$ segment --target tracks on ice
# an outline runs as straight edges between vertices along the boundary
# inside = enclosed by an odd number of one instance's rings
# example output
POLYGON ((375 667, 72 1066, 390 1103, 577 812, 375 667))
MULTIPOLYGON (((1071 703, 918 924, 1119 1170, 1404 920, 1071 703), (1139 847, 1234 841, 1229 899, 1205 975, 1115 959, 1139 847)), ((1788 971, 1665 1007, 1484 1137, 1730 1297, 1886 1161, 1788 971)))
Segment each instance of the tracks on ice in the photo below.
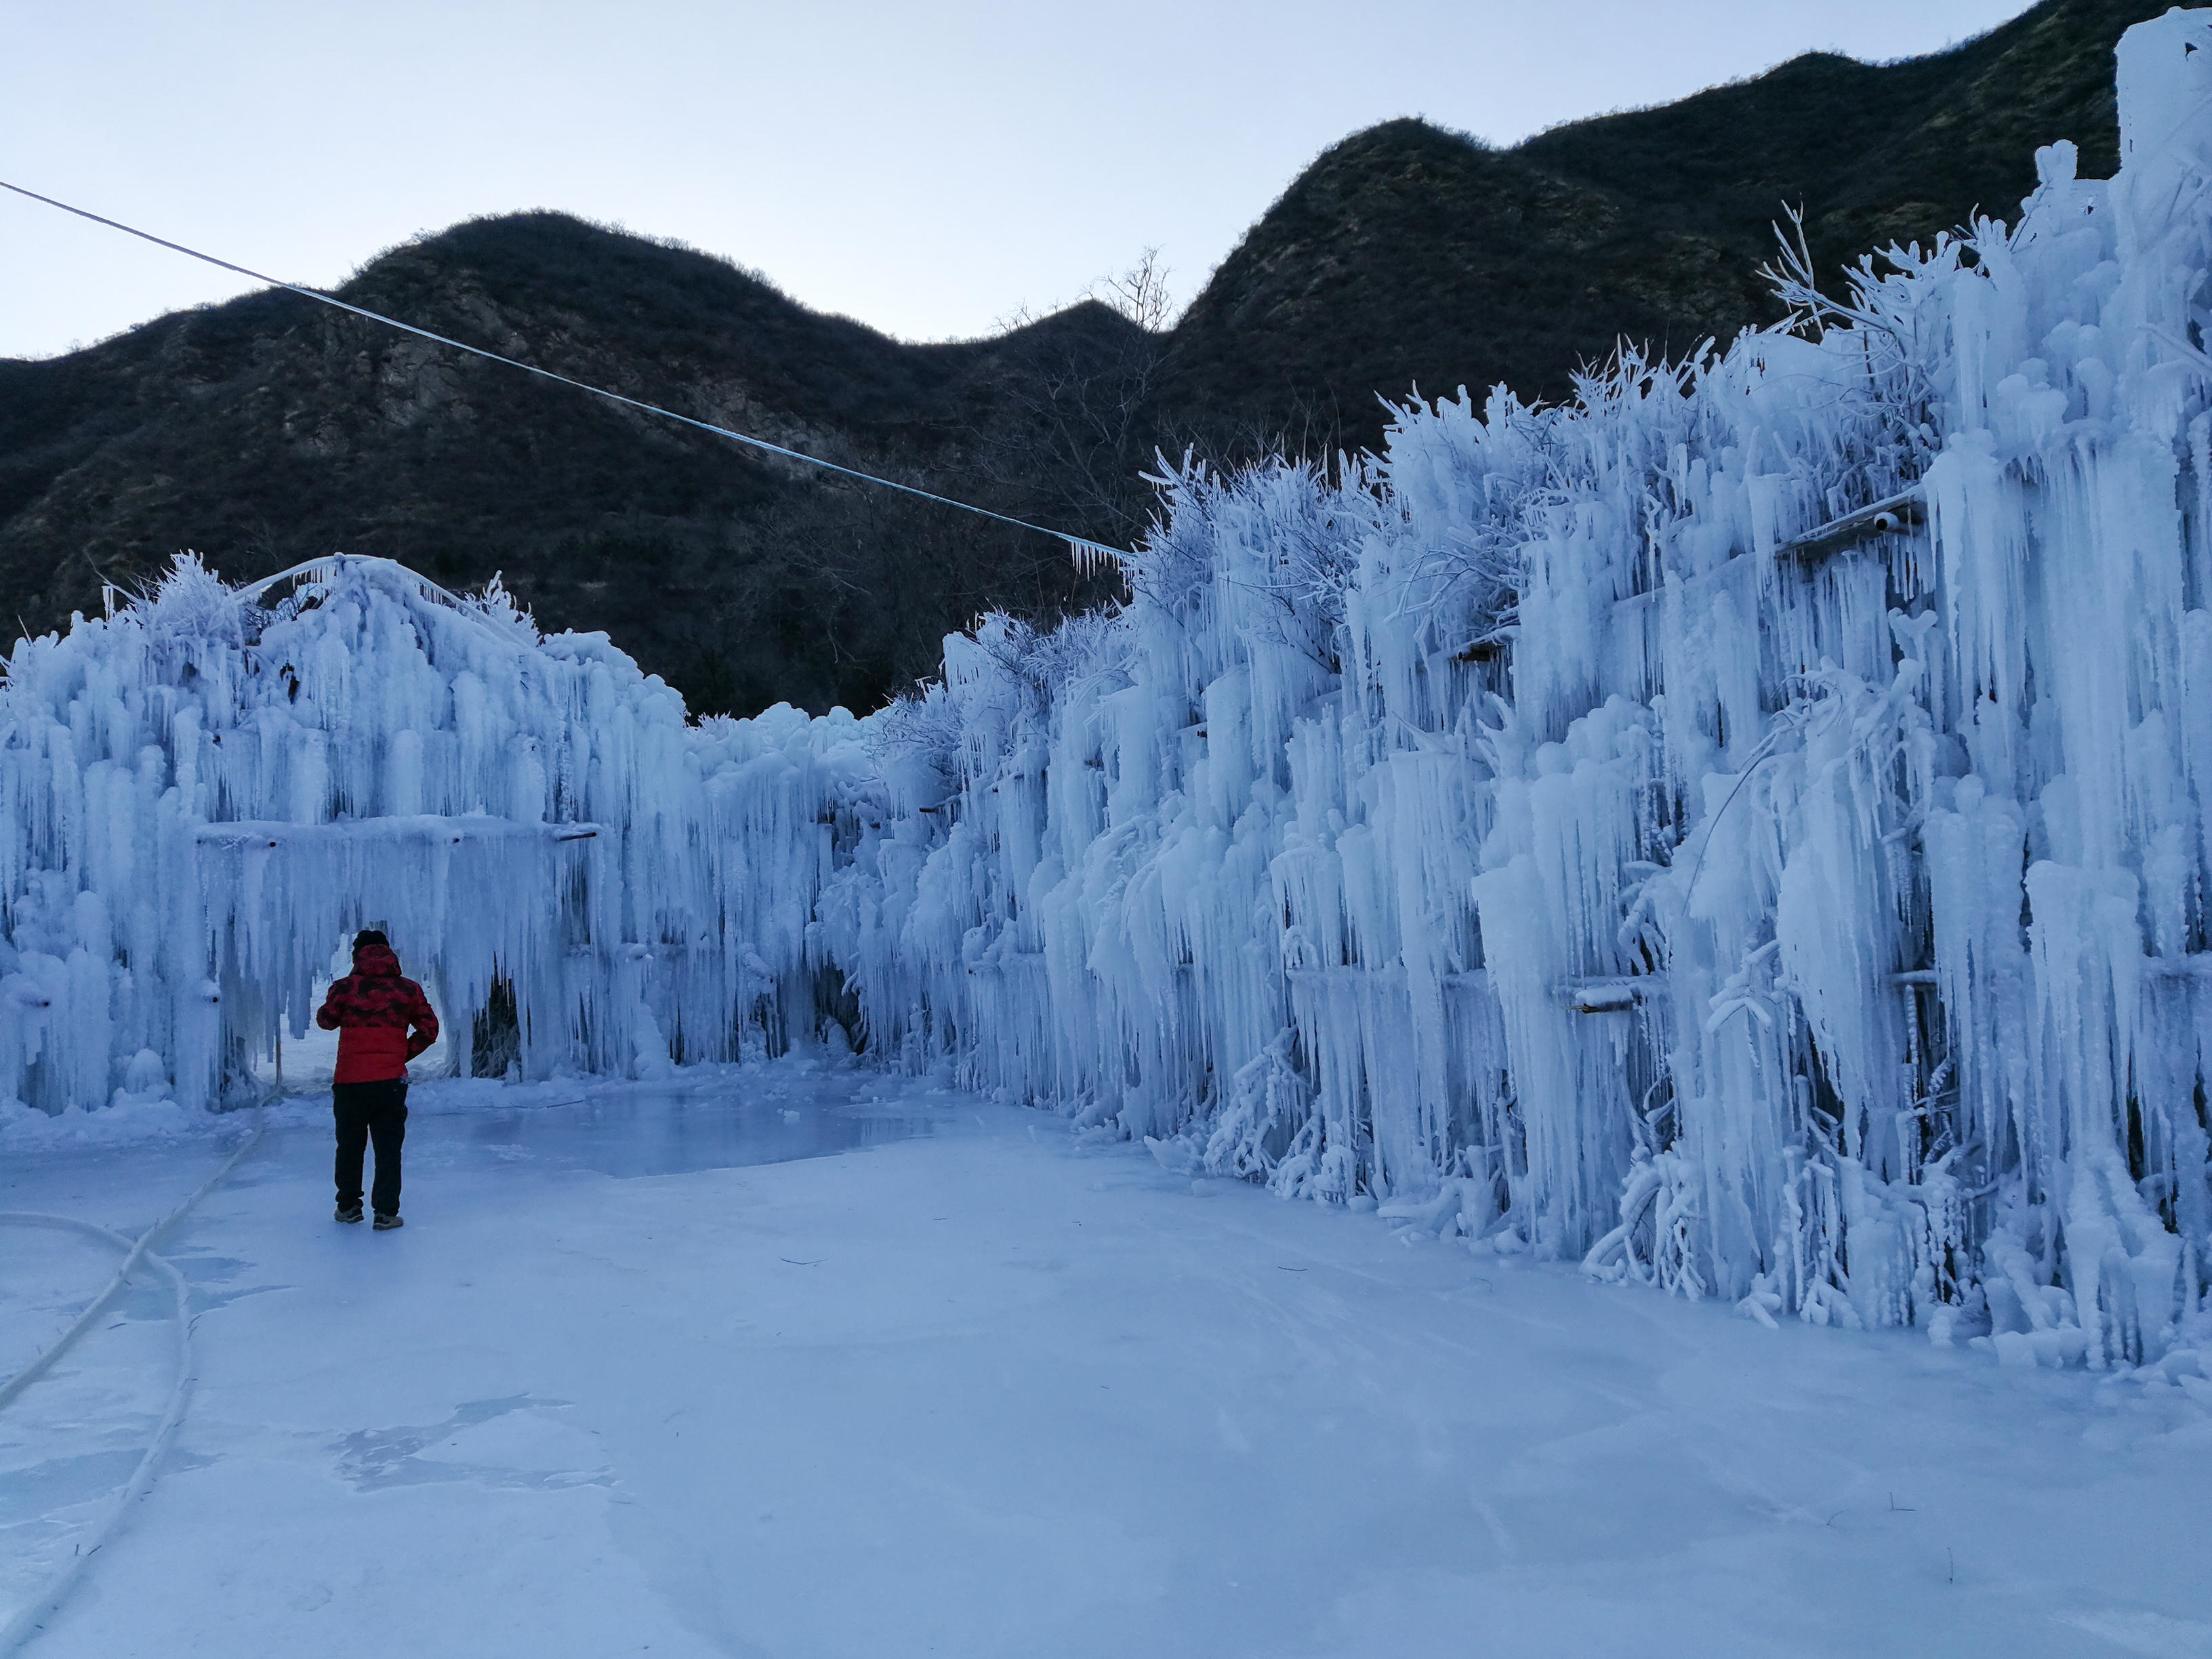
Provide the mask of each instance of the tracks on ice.
POLYGON ((112 1279, 59 1338, 0 1387, 0 1411, 4 1411, 78 1343, 123 1291, 135 1272, 149 1267, 168 1286, 173 1301, 174 1380, 161 1418, 130 1480, 61 1570, 0 1628, 0 1659, 18 1652, 60 1607, 100 1549, 115 1535, 131 1510, 149 1490, 185 1414, 195 1375, 189 1287, 182 1274, 152 1247, 230 1176, 258 1145, 266 1126, 258 1108, 252 1131, 222 1166, 169 1213, 133 1240, 120 1233, 75 1217, 33 1212, 0 1211, 0 1224, 77 1233, 119 1249, 124 1258, 112 1279))

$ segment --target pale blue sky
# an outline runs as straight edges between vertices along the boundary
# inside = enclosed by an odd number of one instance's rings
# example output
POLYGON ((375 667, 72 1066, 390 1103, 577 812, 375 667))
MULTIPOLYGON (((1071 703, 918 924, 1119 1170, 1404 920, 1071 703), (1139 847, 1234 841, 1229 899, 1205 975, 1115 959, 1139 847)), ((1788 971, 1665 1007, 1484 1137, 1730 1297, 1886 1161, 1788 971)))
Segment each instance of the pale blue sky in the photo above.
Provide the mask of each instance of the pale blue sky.
MULTIPOLYGON (((1820 47, 1878 59, 1933 51, 2018 15, 2023 0, 1457 0, 1123 1, 1116 5, 628 3, 83 3, 0 0, 0 176, 301 283, 332 284, 382 246, 471 215, 546 205, 683 240, 760 269, 801 301, 917 340, 985 333, 1018 307, 1048 307, 1158 244, 1184 300, 1305 161, 1352 129, 1410 112, 1502 143, 1591 112, 1668 100, 1820 47)), ((0 195, 0 356, 45 355, 248 285, 201 265, 0 195)))

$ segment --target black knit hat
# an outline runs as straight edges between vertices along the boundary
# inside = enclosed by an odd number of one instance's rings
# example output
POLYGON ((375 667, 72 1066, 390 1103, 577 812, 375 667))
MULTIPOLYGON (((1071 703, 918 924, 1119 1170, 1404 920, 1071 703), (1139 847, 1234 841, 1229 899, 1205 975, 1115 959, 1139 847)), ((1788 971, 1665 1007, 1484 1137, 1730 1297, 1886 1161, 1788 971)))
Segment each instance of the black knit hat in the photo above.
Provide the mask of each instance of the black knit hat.
POLYGON ((388 947, 389 942, 385 933, 380 929, 366 929, 356 933, 352 944, 352 949, 356 952, 373 945, 380 945, 388 947))

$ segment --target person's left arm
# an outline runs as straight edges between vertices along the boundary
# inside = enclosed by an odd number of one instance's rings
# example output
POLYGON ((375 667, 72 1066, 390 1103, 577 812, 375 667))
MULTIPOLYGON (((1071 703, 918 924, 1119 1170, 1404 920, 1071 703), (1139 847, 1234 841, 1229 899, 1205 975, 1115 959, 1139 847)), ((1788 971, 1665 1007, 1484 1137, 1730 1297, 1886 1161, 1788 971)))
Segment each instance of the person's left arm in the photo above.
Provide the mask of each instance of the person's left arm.
POLYGON ((410 981, 412 997, 407 1011, 411 1029, 407 1042, 406 1057, 410 1061, 434 1044, 440 1035, 440 1024, 436 1015, 419 986, 414 986, 410 981))

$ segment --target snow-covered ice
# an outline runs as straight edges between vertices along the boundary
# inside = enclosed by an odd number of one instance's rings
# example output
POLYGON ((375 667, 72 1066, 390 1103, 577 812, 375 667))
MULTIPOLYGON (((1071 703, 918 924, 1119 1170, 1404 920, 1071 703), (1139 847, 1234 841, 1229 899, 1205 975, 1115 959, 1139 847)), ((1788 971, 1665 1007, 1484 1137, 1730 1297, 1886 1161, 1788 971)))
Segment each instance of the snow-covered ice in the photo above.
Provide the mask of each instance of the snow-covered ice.
MULTIPOLYGON (((1765 1330, 1717 1306, 1650 1297, 1231 1182, 1175 1176, 1142 1152, 924 1083, 787 1062, 679 1094, 645 1089, 483 1118, 427 1092, 410 1129, 407 1230, 381 1237, 328 1219, 328 1130, 295 1113, 188 1219, 167 1251, 194 1285, 200 1380, 174 1457, 31 1652, 48 1656, 504 1655, 1342 1655, 1447 1651, 1591 1656, 2191 1655, 2212 1650, 2212 1583, 2200 1570, 2212 1422, 2179 1389, 2122 1391, 2078 1372, 2016 1374, 1905 1337, 1765 1330), (896 1138, 832 1155, 764 1164, 787 1109, 825 1124, 823 1147, 869 1124, 896 1138), (607 1169, 595 1127, 609 1118, 698 1156, 607 1169)), ((59 1560, 134 1460, 167 1383, 162 1304, 148 1296, 0 1416, 0 1597, 20 1598, 59 1560)), ((33 1155, 0 1174, 0 1206, 58 1207, 128 1231, 167 1211, 232 1144, 207 1134, 128 1149, 33 1155)), ((113 1267, 96 1250, 9 1235, 0 1328, 11 1370, 113 1267)))

